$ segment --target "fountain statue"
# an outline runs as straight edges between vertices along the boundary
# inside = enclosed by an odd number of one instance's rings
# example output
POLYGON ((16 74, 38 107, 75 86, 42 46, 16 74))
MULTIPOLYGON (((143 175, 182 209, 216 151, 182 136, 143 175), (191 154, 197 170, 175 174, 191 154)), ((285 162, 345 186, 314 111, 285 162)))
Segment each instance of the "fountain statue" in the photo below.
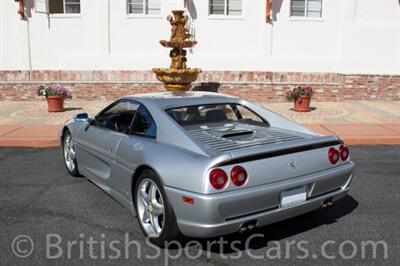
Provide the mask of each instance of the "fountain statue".
POLYGON ((171 63, 169 68, 153 68, 158 80, 165 84, 163 85, 167 91, 177 92, 189 90, 192 82, 196 80, 198 75, 202 70, 198 68, 187 68, 186 50, 183 48, 190 48, 196 46, 196 41, 188 40, 191 36, 186 28, 186 24, 188 19, 183 10, 172 10, 173 18, 170 14, 167 18, 171 25, 172 26, 170 40, 161 40, 160 44, 164 47, 172 48, 169 55, 171 59, 171 63))

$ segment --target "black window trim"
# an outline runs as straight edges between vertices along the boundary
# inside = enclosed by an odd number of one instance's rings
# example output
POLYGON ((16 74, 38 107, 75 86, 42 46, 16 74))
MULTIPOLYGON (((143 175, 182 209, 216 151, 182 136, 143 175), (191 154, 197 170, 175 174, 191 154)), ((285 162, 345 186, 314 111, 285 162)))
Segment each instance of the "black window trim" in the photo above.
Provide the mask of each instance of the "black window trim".
POLYGON ((142 107, 147 111, 153 121, 156 128, 156 132, 155 136, 151 136, 143 134, 132 132, 132 125, 134 120, 135 120, 137 112, 135 112, 135 114, 133 118, 132 119, 130 128, 129 133, 124 133, 120 131, 107 128, 95 122, 95 126, 102 129, 110 131, 115 132, 129 136, 138 136, 147 138, 156 139, 157 137, 157 125, 153 117, 147 108, 140 102, 136 100, 130 99, 122 98, 110 104, 98 113, 95 117, 94 117, 96 121, 98 117, 112 108, 116 105, 122 102, 128 102, 139 105, 138 106, 137 111, 142 107))
POLYGON ((147 108, 141 103, 139 103, 139 107, 138 108, 136 113, 135 111, 135 115, 132 120, 131 123, 130 129, 128 135, 132 135, 137 136, 154 139, 158 138, 157 137, 157 125, 153 117, 147 108), (145 135, 144 133, 132 132, 133 128, 133 123, 140 108, 144 108, 144 109, 150 116, 154 124, 155 128, 155 136, 145 135))

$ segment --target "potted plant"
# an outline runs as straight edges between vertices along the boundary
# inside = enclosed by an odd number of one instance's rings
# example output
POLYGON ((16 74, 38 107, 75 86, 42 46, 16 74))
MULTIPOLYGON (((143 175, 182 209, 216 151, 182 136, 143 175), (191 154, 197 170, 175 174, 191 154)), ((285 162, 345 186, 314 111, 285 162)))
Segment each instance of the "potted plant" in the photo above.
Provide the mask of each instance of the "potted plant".
POLYGON ((310 110, 310 104, 311 98, 313 94, 313 89, 309 86, 299 86, 289 91, 288 91, 286 95, 286 99, 290 102, 294 101, 294 110, 298 112, 309 112, 310 110))
POLYGON ((45 96, 48 104, 48 111, 51 112, 63 112, 64 110, 64 100, 72 98, 72 95, 70 91, 59 85, 54 88, 53 88, 49 86, 46 86, 40 85, 37 91, 37 95, 40 96, 45 96))

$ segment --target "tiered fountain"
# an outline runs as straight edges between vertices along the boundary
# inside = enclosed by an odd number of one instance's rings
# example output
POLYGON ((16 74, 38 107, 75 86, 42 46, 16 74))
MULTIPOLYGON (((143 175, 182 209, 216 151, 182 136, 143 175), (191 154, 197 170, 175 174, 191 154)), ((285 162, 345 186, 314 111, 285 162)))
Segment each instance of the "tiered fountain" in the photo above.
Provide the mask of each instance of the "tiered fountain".
POLYGON ((183 48, 190 48, 196 46, 196 41, 188 40, 191 36, 186 27, 188 19, 183 10, 172 10, 173 16, 169 15, 167 19, 170 23, 172 27, 170 40, 161 40, 160 43, 163 47, 172 48, 170 52, 171 63, 169 68, 153 68, 153 72, 155 72, 157 79, 163 83, 166 90, 173 92, 188 91, 191 87, 191 83, 195 81, 198 75, 202 70, 198 68, 187 68, 186 63, 187 62, 186 55, 187 51, 183 48))

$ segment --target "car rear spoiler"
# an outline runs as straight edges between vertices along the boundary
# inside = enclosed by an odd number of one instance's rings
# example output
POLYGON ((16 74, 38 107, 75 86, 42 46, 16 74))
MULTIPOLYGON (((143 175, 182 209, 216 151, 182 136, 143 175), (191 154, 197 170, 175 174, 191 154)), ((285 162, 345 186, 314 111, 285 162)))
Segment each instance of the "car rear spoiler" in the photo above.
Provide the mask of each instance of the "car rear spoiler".
POLYGON ((270 144, 265 145, 254 148, 246 148, 230 152, 231 158, 227 160, 221 162, 215 165, 214 167, 222 166, 263 159, 273 157, 317 149, 338 145, 344 143, 338 137, 331 135, 333 136, 327 136, 315 137, 304 139, 300 141, 294 141, 282 143, 278 143, 270 144))

